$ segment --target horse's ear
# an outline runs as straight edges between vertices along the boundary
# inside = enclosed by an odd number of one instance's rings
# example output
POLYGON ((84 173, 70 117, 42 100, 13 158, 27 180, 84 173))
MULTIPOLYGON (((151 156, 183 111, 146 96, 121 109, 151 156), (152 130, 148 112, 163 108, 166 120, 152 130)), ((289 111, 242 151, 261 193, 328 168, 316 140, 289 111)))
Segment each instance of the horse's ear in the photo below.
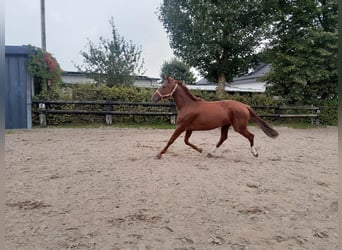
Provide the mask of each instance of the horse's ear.
POLYGON ((167 74, 164 74, 165 81, 169 82, 175 79, 172 78, 172 77, 167 74))

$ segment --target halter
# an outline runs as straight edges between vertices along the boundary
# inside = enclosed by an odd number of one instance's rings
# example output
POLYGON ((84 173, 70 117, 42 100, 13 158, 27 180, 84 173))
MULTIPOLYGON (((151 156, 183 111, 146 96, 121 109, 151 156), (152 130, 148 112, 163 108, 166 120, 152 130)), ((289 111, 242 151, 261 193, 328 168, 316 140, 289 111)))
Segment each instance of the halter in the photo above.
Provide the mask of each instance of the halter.
POLYGON ((168 94, 163 95, 158 91, 160 90, 156 90, 156 93, 159 95, 161 99, 163 99, 167 98, 172 97, 177 88, 178 84, 176 84, 172 91, 168 94))

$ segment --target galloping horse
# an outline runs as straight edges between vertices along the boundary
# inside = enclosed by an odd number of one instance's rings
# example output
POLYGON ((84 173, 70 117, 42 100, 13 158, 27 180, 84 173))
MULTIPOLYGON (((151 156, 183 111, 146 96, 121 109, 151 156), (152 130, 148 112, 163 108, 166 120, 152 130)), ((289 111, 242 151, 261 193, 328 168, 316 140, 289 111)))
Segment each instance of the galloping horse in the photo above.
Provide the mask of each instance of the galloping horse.
POLYGON ((201 153, 202 149, 190 143, 189 139, 193 131, 208 130, 221 127, 221 136, 217 144, 215 149, 221 146, 222 143, 227 139, 230 126, 232 125, 235 131, 241 134, 249 140, 252 154, 256 157, 258 157, 258 153, 254 147, 254 134, 250 133, 247 128, 247 124, 250 119, 256 122, 266 135, 272 138, 276 138, 278 136, 278 132, 272 128, 263 120, 262 120, 250 106, 240 102, 232 100, 215 101, 209 102, 196 97, 190 93, 189 89, 182 82, 171 77, 167 77, 159 89, 155 91, 151 98, 154 103, 164 99, 172 97, 174 99, 177 109, 178 115, 177 117, 176 128, 174 132, 164 148, 160 152, 157 156, 159 159, 165 153, 170 145, 185 131, 184 143, 201 153))

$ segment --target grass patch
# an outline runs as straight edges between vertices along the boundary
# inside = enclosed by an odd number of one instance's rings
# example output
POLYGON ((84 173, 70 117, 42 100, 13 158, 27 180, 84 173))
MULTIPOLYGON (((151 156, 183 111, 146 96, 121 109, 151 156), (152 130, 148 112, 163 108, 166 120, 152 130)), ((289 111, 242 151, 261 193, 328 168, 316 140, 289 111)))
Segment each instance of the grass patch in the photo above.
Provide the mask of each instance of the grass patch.
POLYGON ((5 134, 15 134, 17 131, 18 130, 12 129, 6 129, 5 132, 5 134))
MULTIPOLYGON (((51 128, 144 128, 165 129, 174 129, 175 125, 163 122, 153 123, 144 122, 140 123, 134 122, 121 122, 119 123, 114 123, 110 126, 108 126, 104 123, 72 123, 57 125, 49 125, 46 127, 51 128)), ((39 129, 39 126, 34 127, 39 129)))
MULTIPOLYGON (((128 122, 113 123, 111 126, 108 126, 104 123, 72 123, 57 125, 48 125, 48 128, 142 128, 163 129, 175 129, 176 126, 171 124, 167 122, 156 122, 152 123, 148 122, 139 122, 130 121, 128 122)), ((273 127, 278 127, 282 126, 297 129, 305 129, 320 128, 324 128, 327 126, 312 124, 307 122, 283 121, 267 121, 268 124, 273 127)), ((255 122, 250 122, 247 126, 258 126, 255 122)), ((6 131, 6 134, 11 133, 11 131, 6 131)), ((34 128, 39 128, 39 126, 35 126, 34 128)))
MULTIPOLYGON (((105 124, 101 123, 65 123, 67 124, 52 125, 48 125, 47 128, 97 128, 108 127, 105 124)), ((34 127, 37 128, 41 128, 38 126, 34 127)))
POLYGON ((145 128, 162 129, 174 129, 175 127, 176 126, 168 123, 161 123, 163 122, 157 123, 144 123, 146 122, 140 123, 130 122, 126 122, 124 123, 120 123, 112 124, 111 128, 112 127, 119 128, 145 128))
POLYGON ((321 125, 313 124, 305 122, 287 122, 281 121, 283 122, 273 122, 272 125, 277 126, 283 126, 296 129, 305 129, 320 128, 324 128, 327 126, 321 125))
POLYGON ((283 127, 284 125, 290 128, 299 129, 305 129, 320 128, 324 128, 327 126, 321 125, 315 125, 304 123, 293 123, 289 124, 284 124, 283 127))

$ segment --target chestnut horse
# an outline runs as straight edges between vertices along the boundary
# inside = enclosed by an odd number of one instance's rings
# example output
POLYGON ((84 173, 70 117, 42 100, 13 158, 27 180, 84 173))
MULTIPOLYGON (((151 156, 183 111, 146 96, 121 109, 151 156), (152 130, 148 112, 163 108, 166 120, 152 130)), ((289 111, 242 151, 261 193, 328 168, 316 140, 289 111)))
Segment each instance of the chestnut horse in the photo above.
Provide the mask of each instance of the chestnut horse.
POLYGON ((189 89, 182 82, 171 77, 167 77, 159 89, 155 91, 151 98, 154 103, 164 99, 172 97, 174 99, 177 109, 178 114, 177 117, 176 128, 174 132, 164 148, 160 152, 157 156, 159 158, 164 154, 172 143, 185 131, 184 143, 201 153, 202 149, 190 143, 189 139, 193 131, 209 130, 221 127, 221 137, 216 145, 215 149, 221 146, 222 143, 227 139, 230 126, 233 126, 234 130, 244 136, 249 140, 252 154, 256 157, 258 157, 258 153, 254 147, 254 134, 250 133, 247 128, 248 121, 251 120, 255 121, 266 135, 272 138, 276 138, 278 136, 278 132, 272 128, 263 120, 262 120, 250 106, 240 102, 232 100, 215 101, 209 102, 196 97, 190 93, 189 89))

